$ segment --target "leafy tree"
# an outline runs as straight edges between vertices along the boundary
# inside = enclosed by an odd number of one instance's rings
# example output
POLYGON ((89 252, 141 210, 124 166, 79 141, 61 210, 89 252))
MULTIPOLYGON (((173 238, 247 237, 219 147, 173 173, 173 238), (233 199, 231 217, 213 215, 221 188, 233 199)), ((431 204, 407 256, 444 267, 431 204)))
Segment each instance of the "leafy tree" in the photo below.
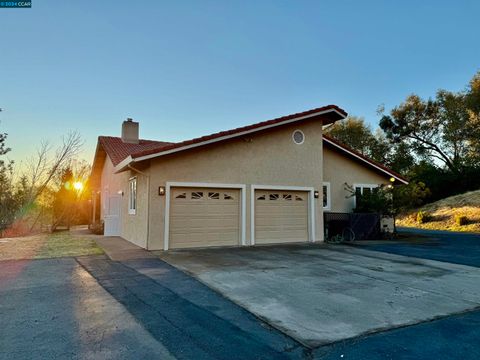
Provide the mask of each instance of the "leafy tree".
POLYGON ((326 129, 326 133, 342 143, 370 158, 388 166, 397 172, 405 174, 416 162, 406 143, 402 142, 394 143, 390 141, 382 130, 378 128, 374 133, 368 124, 366 124, 363 118, 352 116, 342 122, 338 122, 326 129))
POLYGON ((420 181, 412 181, 407 185, 402 185, 393 187, 393 191, 392 206, 394 214, 397 214, 406 210, 418 207, 426 203, 430 197, 431 193, 430 189, 426 185, 426 184, 420 181))
POLYGON ((477 157, 477 161, 480 153, 480 70, 472 79, 470 82, 465 95, 465 103, 469 117, 469 121, 468 132, 467 132, 471 147, 469 156, 473 157, 477 157))
POLYGON ((387 163, 389 167, 393 170, 397 172, 408 176, 414 166, 415 166, 416 162, 415 158, 411 152, 409 146, 404 142, 400 142, 392 145, 393 149, 387 163))
POLYGON ((326 129, 327 134, 331 136, 340 142, 359 152, 364 155, 370 155, 370 146, 373 137, 371 128, 366 124, 364 118, 354 116, 350 116, 341 122, 337 122, 326 129))
POLYGON ((405 142, 419 158, 427 159, 445 166, 451 171, 458 174, 463 174, 466 168, 478 162, 479 155, 474 146, 478 141, 480 130, 479 112, 480 108, 480 72, 472 80, 466 91, 456 93, 443 90, 438 90, 435 99, 425 100, 414 94, 407 97, 405 101, 391 110, 389 115, 383 115, 380 121, 380 126, 384 131, 389 139, 396 143, 405 142))
POLYGON ((0 235, 13 220, 15 216, 15 200, 12 182, 13 168, 13 162, 4 159, 3 156, 12 150, 6 146, 7 133, 0 133, 0 235))

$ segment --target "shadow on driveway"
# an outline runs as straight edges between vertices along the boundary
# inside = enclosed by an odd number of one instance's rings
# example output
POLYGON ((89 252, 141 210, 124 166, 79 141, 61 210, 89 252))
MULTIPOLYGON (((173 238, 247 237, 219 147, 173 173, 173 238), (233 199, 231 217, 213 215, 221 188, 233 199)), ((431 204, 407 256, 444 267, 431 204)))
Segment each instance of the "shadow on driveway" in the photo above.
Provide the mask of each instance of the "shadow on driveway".
MULTIPOLYGON (((173 359, 165 348, 157 341, 114 299, 72 258, 59 258, 55 259, 12 261, 0 261, 0 359, 133 359, 173 359)), ((105 261, 101 255, 99 261, 105 261)))
POLYGON ((120 262, 86 257, 78 260, 99 283, 104 288, 134 316, 154 338, 163 344, 173 356, 180 359, 282 359, 302 357, 304 350, 299 344, 265 324, 246 311, 220 296, 200 283, 158 259, 137 259, 120 262))

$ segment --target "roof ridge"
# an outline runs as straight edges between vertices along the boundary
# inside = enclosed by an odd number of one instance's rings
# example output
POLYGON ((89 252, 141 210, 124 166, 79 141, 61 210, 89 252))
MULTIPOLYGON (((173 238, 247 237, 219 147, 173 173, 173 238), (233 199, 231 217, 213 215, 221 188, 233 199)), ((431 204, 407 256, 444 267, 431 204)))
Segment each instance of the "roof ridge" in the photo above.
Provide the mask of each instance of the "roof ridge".
POLYGON ((197 143, 204 141, 210 140, 224 136, 231 135, 244 131, 252 130, 264 126, 280 123, 284 121, 314 114, 318 112, 330 110, 334 110, 342 116, 345 117, 349 114, 336 105, 331 104, 325 106, 291 114, 247 125, 202 136, 190 139, 175 143, 167 144, 167 145, 152 149, 139 151, 131 154, 132 158, 154 154, 158 152, 197 143))
MULTIPOLYGON (((142 138, 138 140, 140 141, 144 141, 153 142, 163 143, 174 144, 174 142, 160 140, 146 139, 142 138)), ((119 136, 101 135, 99 135, 98 138, 104 138, 117 139, 121 140, 121 137, 119 136)))

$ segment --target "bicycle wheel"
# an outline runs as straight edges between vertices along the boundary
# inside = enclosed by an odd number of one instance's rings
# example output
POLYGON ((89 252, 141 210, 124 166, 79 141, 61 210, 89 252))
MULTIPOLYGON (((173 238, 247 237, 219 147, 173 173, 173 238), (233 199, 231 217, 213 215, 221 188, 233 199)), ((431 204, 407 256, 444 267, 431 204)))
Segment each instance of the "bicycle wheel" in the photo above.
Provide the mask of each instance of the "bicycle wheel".
POLYGON ((355 234, 353 230, 350 228, 348 227, 344 229, 342 233, 343 241, 346 242, 351 242, 355 241, 355 234))

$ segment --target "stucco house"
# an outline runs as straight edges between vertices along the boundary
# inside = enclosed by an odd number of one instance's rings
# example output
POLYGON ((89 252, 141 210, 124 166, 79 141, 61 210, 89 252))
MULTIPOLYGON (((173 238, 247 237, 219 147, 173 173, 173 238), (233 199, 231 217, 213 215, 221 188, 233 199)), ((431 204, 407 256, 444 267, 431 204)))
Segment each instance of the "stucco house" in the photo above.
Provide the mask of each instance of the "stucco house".
POLYGON ((139 124, 129 119, 123 122, 121 137, 99 136, 91 176, 93 194, 94 221, 104 221, 106 236, 118 235, 144 248, 153 250, 213 246, 246 246, 290 242, 324 241, 323 212, 350 212, 354 206, 355 198, 346 196, 345 183, 353 185, 359 193, 387 183, 392 176, 399 183, 407 183, 402 176, 348 148, 323 134, 323 128, 346 117, 347 113, 334 104, 247 126, 177 143, 172 143, 139 139, 139 124))

